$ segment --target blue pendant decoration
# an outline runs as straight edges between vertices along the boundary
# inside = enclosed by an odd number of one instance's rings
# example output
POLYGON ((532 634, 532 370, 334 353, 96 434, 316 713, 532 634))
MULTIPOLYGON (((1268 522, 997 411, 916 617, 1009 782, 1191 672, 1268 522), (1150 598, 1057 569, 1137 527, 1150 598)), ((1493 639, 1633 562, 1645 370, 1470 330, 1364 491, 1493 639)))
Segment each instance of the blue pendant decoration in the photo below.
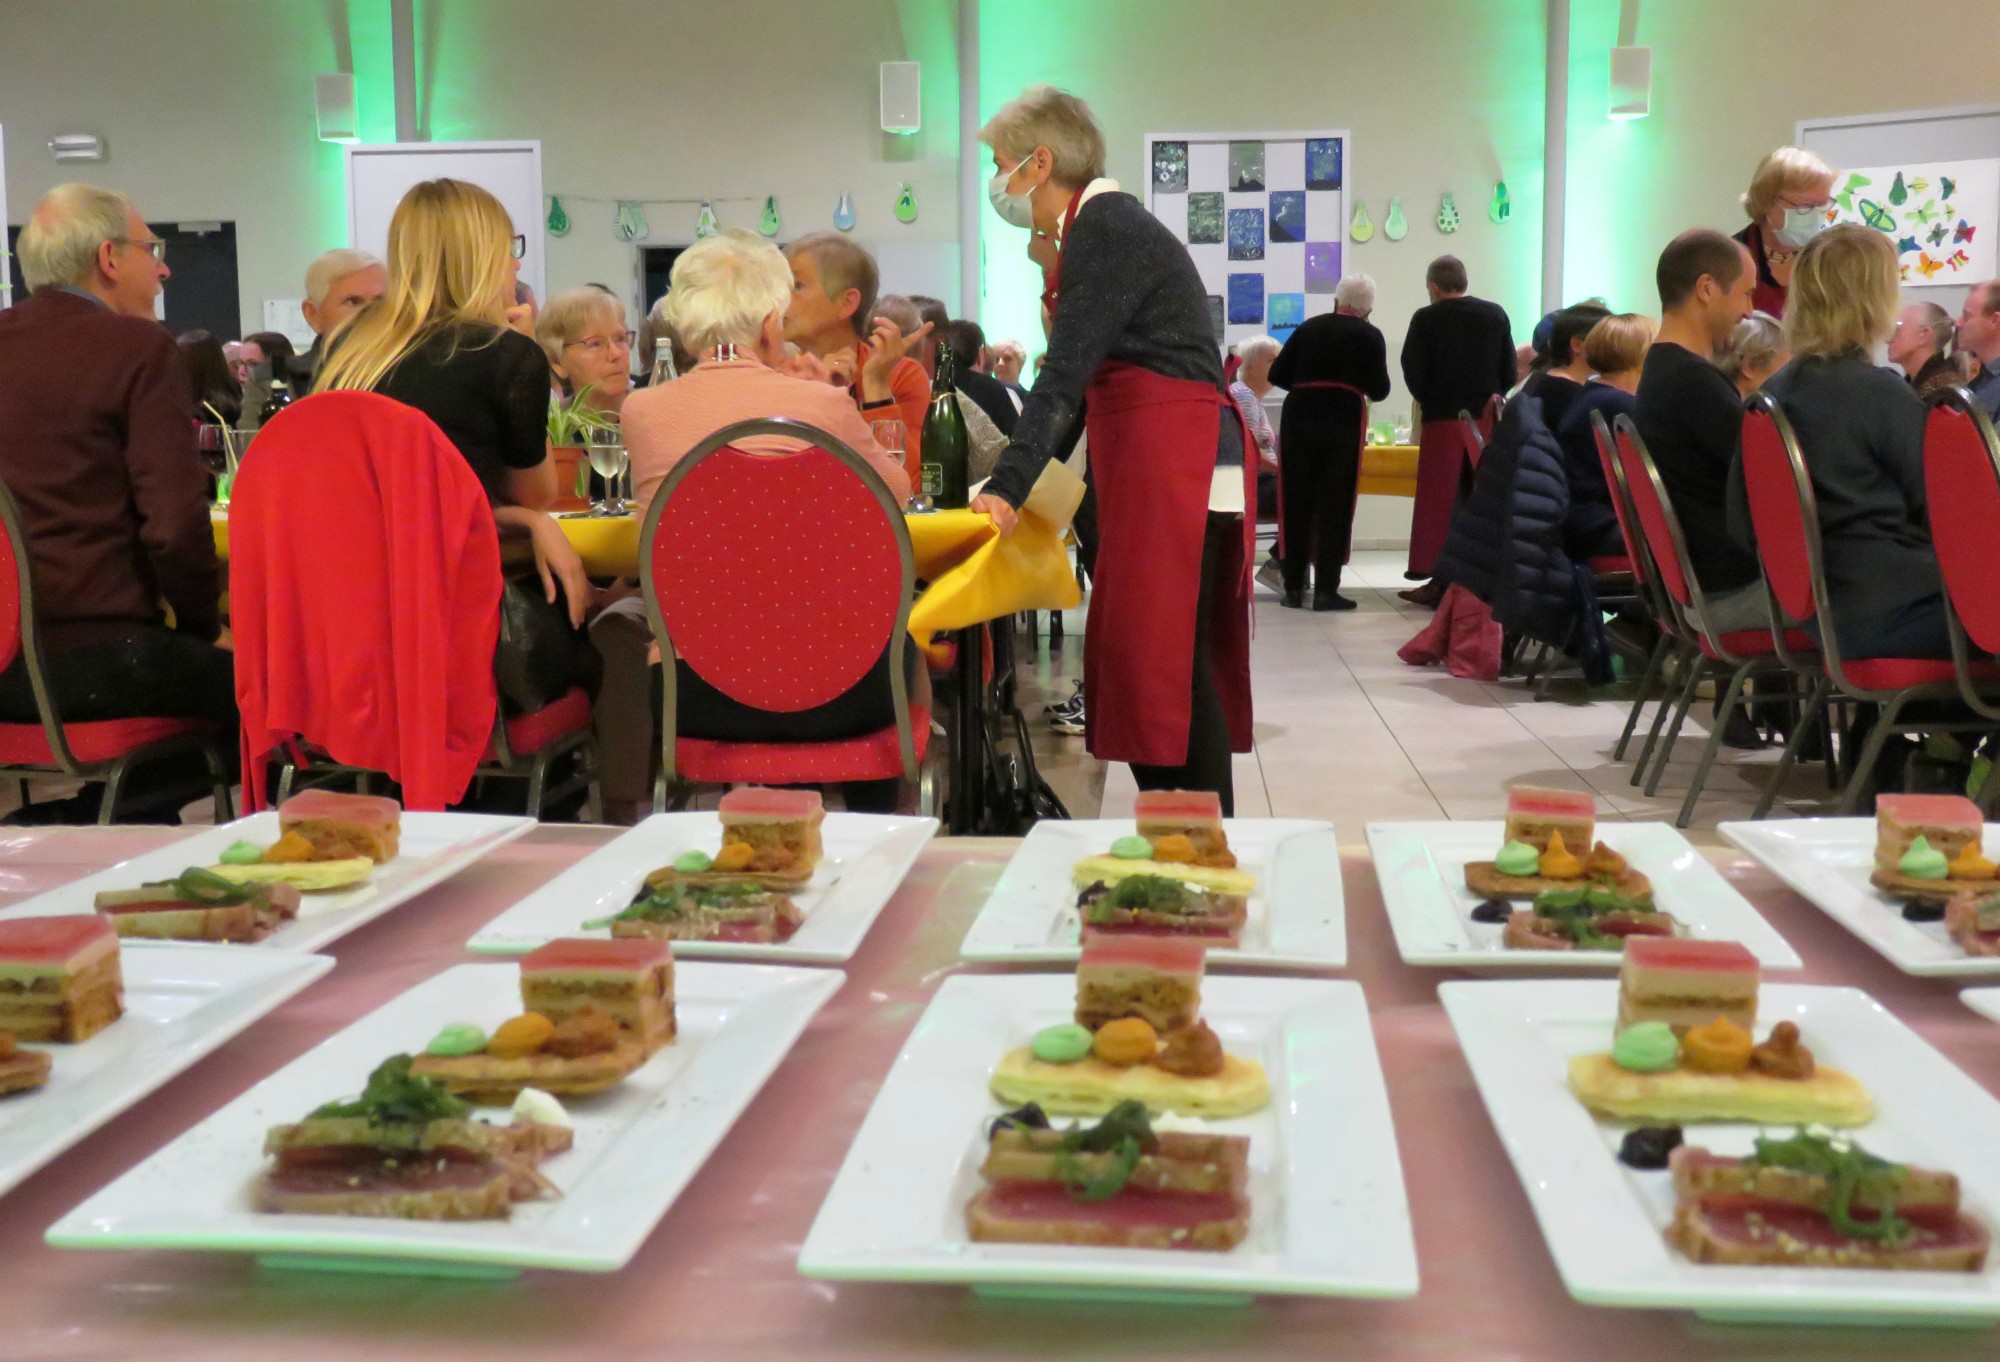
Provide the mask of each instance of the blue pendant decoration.
POLYGON ((857 220, 851 197, 848 193, 844 192, 839 197, 833 217, 833 224, 839 231, 846 232, 852 230, 857 220))

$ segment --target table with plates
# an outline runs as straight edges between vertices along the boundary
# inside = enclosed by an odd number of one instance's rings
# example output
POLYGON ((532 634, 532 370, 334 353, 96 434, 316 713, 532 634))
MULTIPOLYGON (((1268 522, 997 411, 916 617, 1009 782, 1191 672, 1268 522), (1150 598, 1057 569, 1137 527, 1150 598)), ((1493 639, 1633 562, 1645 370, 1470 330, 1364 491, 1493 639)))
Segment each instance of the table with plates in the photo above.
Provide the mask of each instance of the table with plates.
MULTIPOLYGON (((1388 1084, 1420 1262, 1420 1294, 1402 1301, 1275 1299, 1218 1307, 995 1300, 956 1287, 837 1284, 799 1277, 794 1258, 878 1086, 943 979, 960 971, 958 944, 1018 843, 995 839, 939 839, 925 850, 849 965, 846 981, 626 1269, 606 1275, 531 1272, 510 1283, 274 1270, 232 1254, 55 1251, 41 1240, 50 1223, 222 1104, 360 1015, 468 956, 463 944, 476 929, 610 837, 609 829, 543 826, 329 948, 339 963, 329 975, 0 1200, 0 1313, 9 1359, 133 1356, 266 1359, 455 1358, 812 1356, 819 1359, 1086 1357, 1621 1359, 1969 1362, 1994 1356, 1993 1331, 1720 1325, 1684 1313, 1587 1308, 1567 1296, 1436 995, 1449 973, 1400 962, 1369 857, 1357 846, 1342 852, 1351 977, 1364 987, 1388 1084)), ((1959 1003, 1955 982, 1904 976, 1743 855, 1710 851, 1709 859, 1805 957, 1799 980, 1863 988, 1990 1091, 2000 1092, 2000 1031, 1959 1003)), ((0 842, 0 899, 12 902, 165 842, 170 829, 20 829, 0 842)))

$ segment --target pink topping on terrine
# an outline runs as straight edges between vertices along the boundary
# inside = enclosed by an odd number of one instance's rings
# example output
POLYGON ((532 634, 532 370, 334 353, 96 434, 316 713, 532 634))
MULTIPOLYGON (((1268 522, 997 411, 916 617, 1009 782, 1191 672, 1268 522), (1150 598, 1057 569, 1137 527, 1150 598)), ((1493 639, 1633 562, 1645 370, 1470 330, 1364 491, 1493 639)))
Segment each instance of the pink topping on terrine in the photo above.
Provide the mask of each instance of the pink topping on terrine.
POLYGON ((1213 791, 1143 791, 1138 794, 1135 804, 1136 821, 1166 821, 1182 823, 1220 822, 1222 815, 1219 796, 1213 791))
POLYGON ((1167 937, 1113 935, 1095 937, 1083 944, 1078 970, 1144 968, 1161 974, 1199 976, 1203 970, 1207 947, 1202 941, 1167 937))
POLYGON ((116 929, 108 917, 93 913, 29 917, 0 921, 0 964, 54 965, 70 961, 104 938, 116 939, 116 929))
POLYGON ((1587 793, 1524 785, 1514 785, 1508 791, 1508 811, 1510 815, 1536 819, 1563 818, 1594 820, 1595 798, 1587 793))
POLYGON ((768 821, 809 822, 823 814, 823 801, 817 791, 749 787, 731 791, 723 796, 717 810, 725 821, 768 821))
POLYGON ((1878 819, 1885 819, 1905 827, 1932 827, 1976 830, 1982 828, 1983 818, 1977 805, 1963 795, 1880 794, 1875 802, 1878 819))
POLYGON ((672 958, 671 946, 665 939, 635 938, 606 939, 564 938, 552 941, 523 957, 520 966, 522 973, 581 971, 600 973, 627 972, 641 974, 672 958))
POLYGON ((300 792, 286 800, 278 810, 281 825, 292 822, 328 820, 375 827, 399 825, 402 808, 396 801, 387 798, 319 790, 300 792))

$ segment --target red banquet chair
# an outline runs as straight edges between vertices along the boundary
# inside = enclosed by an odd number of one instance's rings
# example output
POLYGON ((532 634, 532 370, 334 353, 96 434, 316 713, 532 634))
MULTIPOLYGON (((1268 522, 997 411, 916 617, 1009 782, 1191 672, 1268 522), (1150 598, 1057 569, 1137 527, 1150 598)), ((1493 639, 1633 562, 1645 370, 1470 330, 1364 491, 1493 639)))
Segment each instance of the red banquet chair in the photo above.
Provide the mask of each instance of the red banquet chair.
MULTIPOLYGON (((1706 594, 1691 568, 1680 522, 1657 469, 1629 415, 1620 415, 1614 424, 1616 455, 1649 558, 1682 630, 1694 646, 1673 718, 1656 753, 1651 734, 1634 776, 1634 784, 1652 757, 1645 793, 1655 795, 1701 679, 1727 677, 1720 708, 1675 824, 1688 826, 1727 726, 1744 702, 1748 682, 1756 676, 1798 675, 1799 660, 1813 651, 1811 636, 1795 630, 1778 639, 1770 628, 1720 632, 1710 622, 1706 594)), ((1808 700, 1809 707, 1773 779, 1774 789, 1797 754, 1798 740, 1818 711, 1809 705, 1817 692, 1812 682, 1802 682, 1791 687, 1793 697, 1808 700)), ((1656 736, 1667 708, 1663 705, 1653 727, 1656 736)))
POLYGON ((35 723, 0 723, 0 775, 19 778, 26 804, 26 780, 32 776, 104 781, 97 822, 109 823, 116 811, 126 777, 140 765, 191 751, 200 751, 210 772, 216 822, 226 822, 231 815, 229 786, 212 723, 173 717, 140 717, 65 723, 50 688, 38 634, 29 546, 16 501, 6 486, 0 484, 0 534, 4 534, 7 552, 0 552, 0 672, 20 659, 26 669, 40 720, 35 723))
POLYGON ((478 479, 443 432, 421 411, 376 394, 337 391, 298 401, 264 428, 243 460, 233 491, 231 589, 237 648, 237 689, 244 706, 246 806, 261 805, 263 762, 273 749, 283 757, 277 799, 287 798, 296 781, 352 776, 364 790, 377 772, 401 783, 406 808, 432 812, 458 800, 475 776, 524 780, 530 816, 579 789, 586 792, 585 818, 596 818, 599 796, 588 696, 577 687, 535 712, 502 717, 491 660, 500 631, 501 567, 495 524, 478 479), (550 789, 551 764, 575 752, 575 773, 550 789))
MULTIPOLYGON (((1961 387, 1938 391, 1930 400, 1924 443, 1924 466, 1931 533, 1942 571, 1959 698, 1975 713, 2000 721, 2000 709, 1990 688, 1978 684, 1992 677, 1992 666, 1973 656, 1973 649, 1988 656, 2000 654, 2000 584, 1996 584, 1991 566, 1993 526, 2000 523, 2000 434, 1983 408, 1961 387)), ((2000 763, 1996 763, 1977 801, 1986 809, 2000 789, 2000 763)))
MULTIPOLYGON (((1949 659, 1899 658, 1844 659, 1831 620, 1823 563, 1817 497, 1795 431, 1783 411, 1768 394, 1756 393, 1747 402, 1742 441, 1742 465, 1765 578, 1770 590, 1773 622, 1786 624, 1787 663, 1803 673, 1810 663, 1789 651, 1795 630, 1819 620, 1819 659, 1826 685, 1844 699, 1880 705, 1880 715, 1849 772, 1840 807, 1846 813, 1858 813, 1869 788, 1876 759, 1890 734, 1977 731, 1991 727, 1990 721, 1908 720, 1900 716, 1911 703, 1958 698, 1958 667, 1949 659)), ((1991 663, 1969 664, 1979 680, 1990 682, 2000 676, 1991 663)))
MULTIPOLYGON (((1677 665, 1689 665, 1700 649, 1685 632, 1661 583, 1657 568, 1651 563, 1609 425, 1600 410, 1591 412, 1592 434, 1627 554, 1621 560, 1632 576, 1634 592, 1661 634, 1648 659, 1626 721, 1612 754, 1614 760, 1622 760, 1655 684, 1663 682, 1670 658, 1684 658, 1677 665)), ((1614 571, 1607 560, 1591 560, 1593 571, 1614 571)), ((1661 694, 1659 716, 1670 708, 1670 694, 1661 694)), ((1653 748, 1649 736, 1648 753, 1653 748)), ((1643 758, 1637 768, 1643 771, 1643 758)))
POLYGON ((662 766, 655 788, 655 808, 664 808, 669 783, 786 785, 917 778, 930 738, 930 711, 909 702, 903 665, 914 578, 913 553, 900 508, 882 480, 854 451, 824 430, 790 419, 737 422, 707 437, 668 473, 648 510, 640 551, 648 613, 663 656, 662 766), (887 648, 895 722, 869 734, 823 742, 733 742, 679 736, 673 659, 678 656, 707 684, 746 707, 780 713, 801 711, 833 700, 862 680, 887 648), (732 443, 745 436, 792 436, 808 447, 782 454, 751 454, 732 443))

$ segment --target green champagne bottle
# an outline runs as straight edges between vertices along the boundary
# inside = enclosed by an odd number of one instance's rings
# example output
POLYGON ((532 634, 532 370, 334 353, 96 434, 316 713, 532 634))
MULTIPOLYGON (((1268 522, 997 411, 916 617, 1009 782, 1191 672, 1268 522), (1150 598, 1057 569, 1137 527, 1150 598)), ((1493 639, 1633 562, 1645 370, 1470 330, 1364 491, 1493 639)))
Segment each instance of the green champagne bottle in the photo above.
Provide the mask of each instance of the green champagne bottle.
POLYGON ((921 447, 923 491, 938 510, 967 508, 969 500, 969 436, 955 387, 956 361, 948 345, 940 341, 937 348, 936 367, 929 408, 923 426, 921 447))

